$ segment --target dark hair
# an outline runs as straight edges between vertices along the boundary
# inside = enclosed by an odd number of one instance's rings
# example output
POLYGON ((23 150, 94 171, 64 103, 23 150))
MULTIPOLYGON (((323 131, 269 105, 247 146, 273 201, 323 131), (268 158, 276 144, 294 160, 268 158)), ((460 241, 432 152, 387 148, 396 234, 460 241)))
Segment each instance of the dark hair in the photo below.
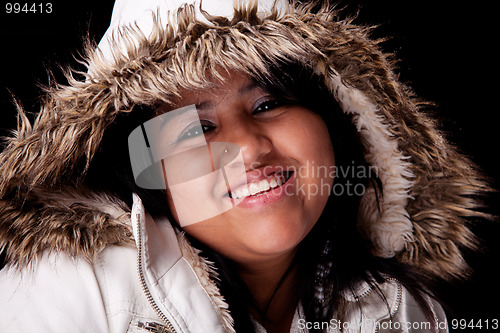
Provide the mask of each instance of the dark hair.
MULTIPOLYGON (((377 290, 377 283, 384 281, 387 276, 395 278, 408 290, 424 310, 430 322, 434 322, 432 311, 423 296, 428 293, 427 282, 409 266, 394 259, 383 259, 371 255, 369 242, 363 239, 357 229, 358 210, 361 197, 356 195, 331 195, 321 216, 311 231, 300 244, 294 264, 298 267, 297 296, 303 306, 306 322, 327 322, 334 318, 343 318, 343 293, 355 290, 358 283, 364 281, 377 290)), ((275 96, 306 107, 320 115, 327 125, 334 148, 336 168, 340 169, 356 166, 368 167, 364 157, 363 147, 357 131, 348 115, 342 111, 335 99, 325 86, 320 76, 313 73, 312 69, 286 60, 270 66, 271 77, 260 75, 252 75, 252 79, 275 96)), ((120 117, 105 135, 100 153, 96 155, 87 178, 93 187, 112 192, 126 202, 131 203, 131 191, 135 192, 142 198, 145 208, 153 215, 166 215, 173 220, 167 206, 164 191, 145 190, 135 185, 128 157, 127 137, 137 125, 152 117, 154 110, 150 107, 138 106, 131 113, 120 117)), ((219 274, 218 287, 228 303, 235 325, 236 332, 254 332, 248 309, 255 302, 246 286, 237 274, 232 262, 187 234, 193 246, 201 250, 203 256, 214 262, 219 274)), ((335 185, 357 184, 370 185, 381 193, 382 186, 375 174, 372 178, 352 177, 351 173, 339 173, 335 179, 335 185)))

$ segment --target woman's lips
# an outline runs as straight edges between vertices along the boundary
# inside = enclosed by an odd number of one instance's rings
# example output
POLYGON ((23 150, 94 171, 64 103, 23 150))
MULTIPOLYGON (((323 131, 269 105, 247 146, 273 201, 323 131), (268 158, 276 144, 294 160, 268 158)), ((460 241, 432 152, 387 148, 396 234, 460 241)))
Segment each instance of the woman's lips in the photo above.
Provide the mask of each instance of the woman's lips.
POLYGON ((236 199, 243 199, 249 196, 256 196, 260 195, 264 192, 266 192, 278 187, 280 187, 287 181, 290 176, 290 172, 278 172, 270 175, 265 178, 258 181, 250 182, 247 184, 243 184, 236 188, 232 188, 230 194, 231 198, 236 199))
POLYGON ((288 171, 278 171, 280 172, 275 172, 268 175, 264 178, 256 181, 246 183, 238 186, 225 196, 232 200, 235 205, 244 208, 256 207, 266 205, 278 201, 289 193, 290 193, 289 188, 293 182, 291 178, 295 178, 294 172, 288 171))

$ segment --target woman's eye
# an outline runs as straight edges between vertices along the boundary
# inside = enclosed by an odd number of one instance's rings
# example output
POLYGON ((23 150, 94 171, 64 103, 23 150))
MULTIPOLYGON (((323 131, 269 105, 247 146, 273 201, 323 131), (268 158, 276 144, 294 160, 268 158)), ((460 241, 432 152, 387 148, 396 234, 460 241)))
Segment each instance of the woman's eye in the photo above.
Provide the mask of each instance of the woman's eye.
POLYGON ((181 141, 197 137, 210 131, 214 128, 214 126, 210 124, 199 124, 201 125, 194 126, 184 131, 179 138, 179 141, 181 141))
POLYGON ((270 111, 279 107, 285 104, 285 102, 281 100, 277 99, 270 99, 258 104, 254 109, 253 112, 255 114, 266 112, 270 111))

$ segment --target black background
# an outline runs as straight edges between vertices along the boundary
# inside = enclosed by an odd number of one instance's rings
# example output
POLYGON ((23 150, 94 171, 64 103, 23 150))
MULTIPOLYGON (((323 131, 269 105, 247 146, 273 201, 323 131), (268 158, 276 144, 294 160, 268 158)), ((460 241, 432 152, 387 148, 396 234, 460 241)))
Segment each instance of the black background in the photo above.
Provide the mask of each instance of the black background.
MULTIPOLYGON (((378 37, 391 37, 382 46, 386 51, 395 53, 400 62, 398 70, 402 81, 409 84, 418 95, 438 105, 442 126, 449 134, 449 138, 476 162, 493 180, 493 185, 499 189, 500 172, 497 165, 499 158, 500 129, 498 125, 498 74, 499 30, 495 22, 494 12, 496 7, 492 2, 480 1, 469 2, 424 0, 418 1, 394 1, 344 0, 339 7, 346 7, 345 14, 353 15, 360 11, 355 23, 381 25, 373 34, 378 37)), ((63 81, 59 65, 82 68, 74 59, 82 49, 82 39, 87 33, 96 40, 100 39, 109 24, 113 1, 104 0, 99 2, 52 1, 53 12, 49 14, 33 13, 6 14, 2 4, 0 19, 1 56, 0 83, 0 135, 6 135, 7 129, 15 127, 16 113, 12 103, 12 94, 21 101, 27 111, 36 112, 38 108, 41 91, 38 86, 48 84, 47 70, 54 72, 56 80, 63 81)), ((499 270, 498 266, 500 249, 498 237, 500 228, 496 222, 480 222, 472 227, 481 238, 485 249, 479 253, 468 253, 467 258, 475 272, 468 281, 440 284, 438 290, 444 302, 449 306, 448 315, 450 322, 452 318, 482 320, 500 319, 499 270)), ((500 196, 494 194, 488 201, 492 213, 499 214, 500 196)), ((487 332, 484 328, 466 329, 471 332, 487 332)))

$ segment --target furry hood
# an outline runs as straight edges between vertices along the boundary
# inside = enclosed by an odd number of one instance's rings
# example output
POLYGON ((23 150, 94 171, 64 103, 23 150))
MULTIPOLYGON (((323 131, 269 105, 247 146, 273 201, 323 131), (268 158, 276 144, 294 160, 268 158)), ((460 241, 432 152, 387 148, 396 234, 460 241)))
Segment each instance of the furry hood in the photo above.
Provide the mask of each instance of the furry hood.
POLYGON ((475 198, 489 189, 472 163, 449 144, 426 111, 427 104, 420 102, 407 87, 398 82, 393 62, 369 36, 371 28, 353 25, 351 20, 340 20, 338 12, 326 7, 313 10, 311 6, 282 5, 268 8, 266 15, 258 10, 256 2, 245 5, 236 5, 232 18, 200 14, 197 5, 183 6, 168 19, 150 11, 150 34, 139 29, 139 24, 118 23, 108 32, 106 41, 98 48, 89 45, 86 52, 87 72, 81 80, 68 73, 69 85, 51 88, 34 125, 30 123, 20 107, 18 131, 7 142, 0 159, 0 248, 6 252, 8 260, 19 266, 28 265, 44 251, 62 251, 92 260, 106 245, 128 243, 132 238, 128 206, 116 198, 103 193, 85 182, 86 175, 107 129, 119 115, 135 112, 134 106, 171 102, 181 88, 196 89, 209 87, 208 76, 219 78, 222 70, 237 69, 244 73, 269 73, 265 63, 291 59, 313 69, 320 76, 345 113, 349 114, 361 136, 367 162, 376 167, 383 190, 378 203, 373 189, 367 191, 362 199, 358 230, 372 243, 374 255, 385 257, 395 256, 401 261, 410 263, 430 278, 462 277, 468 270, 460 251, 475 247, 475 239, 467 225, 469 218, 484 217, 475 198))

